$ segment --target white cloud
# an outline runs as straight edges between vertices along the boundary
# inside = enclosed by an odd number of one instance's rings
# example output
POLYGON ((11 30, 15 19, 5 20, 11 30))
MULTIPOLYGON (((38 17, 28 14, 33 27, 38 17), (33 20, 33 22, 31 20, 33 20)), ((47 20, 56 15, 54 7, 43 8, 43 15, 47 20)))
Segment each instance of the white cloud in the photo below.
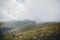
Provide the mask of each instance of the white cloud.
POLYGON ((2 15, 3 17, 2 16, 3 20, 19 20, 27 18, 30 19, 31 18, 31 14, 30 16, 28 9, 22 4, 24 3, 17 3, 16 0, 10 0, 10 2, 9 0, 7 4, 3 4, 7 7, 1 9, 3 9, 2 11, 2 15))
POLYGON ((60 20, 58 14, 59 14, 58 11, 58 1, 56 0, 24 0, 24 2, 22 3, 18 2, 15 0, 7 0, 3 1, 5 0, 0 0, 1 1, 0 5, 1 9, 0 10, 2 10, 0 13, 1 15, 2 13, 2 19, 5 20, 17 20, 26 19, 24 18, 29 19, 35 20, 39 22, 40 21, 59 21, 60 20))
POLYGON ((58 9, 58 1, 56 0, 30 0, 30 2, 25 4, 27 5, 27 7, 30 11, 32 15, 33 15, 35 20, 40 21, 59 21, 59 19, 58 14, 59 16, 58 9))

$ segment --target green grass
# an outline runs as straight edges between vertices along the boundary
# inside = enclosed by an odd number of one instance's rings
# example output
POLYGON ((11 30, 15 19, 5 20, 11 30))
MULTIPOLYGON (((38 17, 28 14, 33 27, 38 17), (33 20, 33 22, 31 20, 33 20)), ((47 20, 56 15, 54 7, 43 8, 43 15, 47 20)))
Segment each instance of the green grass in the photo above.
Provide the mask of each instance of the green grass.
POLYGON ((34 29, 24 32, 20 33, 17 33, 14 37, 10 35, 11 36, 7 35, 3 38, 5 39, 3 40, 56 40, 56 36, 59 32, 58 31, 60 28, 58 30, 58 26, 59 28, 60 26, 59 26, 56 24, 48 24, 50 25, 46 25, 42 27, 38 27, 34 29))

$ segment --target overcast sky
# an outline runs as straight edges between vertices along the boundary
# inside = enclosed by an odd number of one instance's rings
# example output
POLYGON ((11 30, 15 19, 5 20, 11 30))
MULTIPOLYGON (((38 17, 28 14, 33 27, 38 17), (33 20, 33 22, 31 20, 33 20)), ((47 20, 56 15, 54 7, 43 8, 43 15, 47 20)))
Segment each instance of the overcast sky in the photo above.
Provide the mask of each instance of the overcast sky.
POLYGON ((59 1, 57 0, 0 0, 0 21, 2 21, 3 19, 3 21, 16 20, 21 20, 25 19, 36 20, 38 22, 42 22, 55 21, 59 21, 60 20, 59 11, 59 7, 60 9, 59 5, 59 1))

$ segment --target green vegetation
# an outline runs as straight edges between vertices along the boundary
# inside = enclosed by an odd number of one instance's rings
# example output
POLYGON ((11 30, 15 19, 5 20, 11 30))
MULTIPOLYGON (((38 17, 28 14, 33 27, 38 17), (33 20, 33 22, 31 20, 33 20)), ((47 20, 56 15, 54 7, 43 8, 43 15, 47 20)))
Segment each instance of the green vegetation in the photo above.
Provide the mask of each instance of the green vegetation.
POLYGON ((38 27, 28 31, 20 33, 17 33, 15 36, 11 35, 5 35, 4 40, 56 40, 56 35, 60 34, 59 33, 60 27, 60 23, 54 23, 56 24, 51 24, 45 25, 41 27, 38 27))

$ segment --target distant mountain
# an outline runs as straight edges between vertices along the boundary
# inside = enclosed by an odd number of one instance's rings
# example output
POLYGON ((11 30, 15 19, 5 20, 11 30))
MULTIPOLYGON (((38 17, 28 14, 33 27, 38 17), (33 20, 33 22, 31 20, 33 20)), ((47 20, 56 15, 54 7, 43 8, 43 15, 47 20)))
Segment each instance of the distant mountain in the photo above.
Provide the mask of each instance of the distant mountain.
POLYGON ((32 29, 36 27, 36 23, 34 21, 29 23, 28 23, 22 26, 15 28, 9 31, 11 31, 22 32, 24 32, 32 29))
POLYGON ((26 31, 27 29, 25 28, 32 29, 35 25, 35 21, 27 20, 23 20, 21 21, 9 21, 1 22, 0 25, 1 23, 0 30, 1 34, 6 32, 11 31, 13 30, 23 32, 21 31, 26 31))
POLYGON ((11 27, 16 28, 14 27, 19 27, 28 23, 33 22, 29 20, 24 20, 22 21, 7 21, 2 23, 5 24, 1 26, 7 27, 11 27))

